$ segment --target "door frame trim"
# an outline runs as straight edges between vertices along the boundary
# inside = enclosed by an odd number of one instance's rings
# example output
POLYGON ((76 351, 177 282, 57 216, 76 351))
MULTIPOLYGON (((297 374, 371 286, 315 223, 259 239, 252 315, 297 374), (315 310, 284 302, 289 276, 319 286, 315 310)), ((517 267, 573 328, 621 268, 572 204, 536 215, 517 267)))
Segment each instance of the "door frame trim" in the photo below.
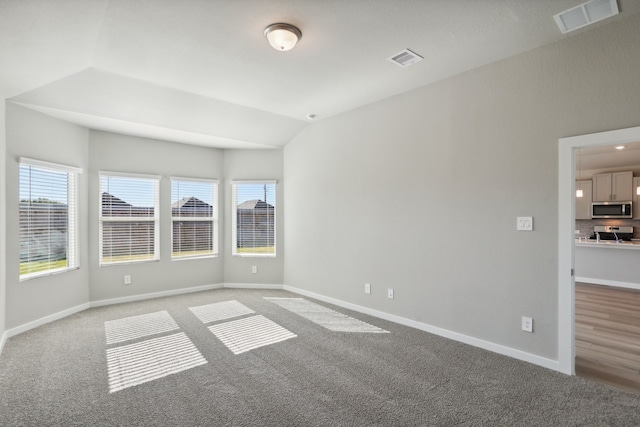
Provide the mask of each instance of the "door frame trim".
POLYGON ((640 126, 624 129, 560 138, 558 150, 559 167, 558 190, 558 325, 558 353, 559 371, 571 375, 575 375, 575 283, 573 273, 575 256, 574 251, 575 205, 574 201, 575 181, 575 152, 577 148, 615 145, 636 142, 640 141, 640 126))

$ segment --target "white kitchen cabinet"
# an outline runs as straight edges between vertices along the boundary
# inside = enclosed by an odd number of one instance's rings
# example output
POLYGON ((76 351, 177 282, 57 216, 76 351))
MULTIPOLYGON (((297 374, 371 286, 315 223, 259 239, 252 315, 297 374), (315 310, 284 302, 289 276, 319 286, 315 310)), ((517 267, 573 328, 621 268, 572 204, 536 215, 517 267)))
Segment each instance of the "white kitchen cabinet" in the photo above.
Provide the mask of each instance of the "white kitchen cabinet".
POLYGON ((576 182, 576 190, 582 189, 583 193, 583 197, 575 197, 575 219, 591 219, 592 190, 592 180, 581 180, 576 182))
POLYGON ((593 175, 592 179, 593 183, 593 202, 618 201, 630 201, 633 197, 632 191, 633 177, 633 171, 625 171, 623 172, 618 172, 599 174, 593 175))
POLYGON ((632 201, 633 201, 632 209, 633 213, 633 218, 636 219, 640 219, 640 195, 637 194, 637 189, 640 185, 640 177, 634 177, 633 180, 633 184, 632 189, 633 197, 632 201))

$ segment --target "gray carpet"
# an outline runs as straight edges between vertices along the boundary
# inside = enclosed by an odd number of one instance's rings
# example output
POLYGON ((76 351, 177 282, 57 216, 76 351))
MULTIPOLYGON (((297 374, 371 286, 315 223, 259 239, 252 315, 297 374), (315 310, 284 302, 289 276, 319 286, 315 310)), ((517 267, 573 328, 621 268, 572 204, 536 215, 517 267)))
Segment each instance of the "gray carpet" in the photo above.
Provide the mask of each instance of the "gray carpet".
POLYGON ((300 297, 284 291, 224 289, 91 309, 10 338, 0 359, 0 425, 30 426, 442 426, 617 426, 640 425, 640 397, 583 379, 565 375, 396 324, 319 302, 324 306, 389 332, 385 333, 335 332, 281 307, 264 297, 300 297), (175 372, 167 376, 149 360, 140 363, 159 377, 110 392, 107 353, 146 354, 138 347, 168 341, 185 348, 192 364, 168 363, 175 372), (242 318, 266 328, 263 335, 284 334, 284 338, 235 354, 212 331, 246 324, 242 318), (199 319, 190 308, 236 300, 213 308, 225 306, 231 313, 218 320, 203 308, 199 319), (127 331, 126 323, 113 321, 140 315, 133 324, 154 320, 148 336, 140 336, 139 329, 127 331), (112 336, 122 336, 107 345, 105 321, 112 336), (146 315, 165 311, 169 314, 146 315))

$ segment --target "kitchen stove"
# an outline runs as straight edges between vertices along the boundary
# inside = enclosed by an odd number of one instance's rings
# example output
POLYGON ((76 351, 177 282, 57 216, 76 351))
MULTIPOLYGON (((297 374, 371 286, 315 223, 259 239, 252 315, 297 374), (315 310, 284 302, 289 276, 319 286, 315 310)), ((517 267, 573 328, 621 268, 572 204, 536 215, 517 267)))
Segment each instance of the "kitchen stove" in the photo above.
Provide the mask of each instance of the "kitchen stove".
POLYGON ((594 226, 594 232, 589 238, 593 240, 597 240, 597 234, 599 234, 600 240, 614 240, 631 241, 633 237, 633 227, 629 226, 594 226))

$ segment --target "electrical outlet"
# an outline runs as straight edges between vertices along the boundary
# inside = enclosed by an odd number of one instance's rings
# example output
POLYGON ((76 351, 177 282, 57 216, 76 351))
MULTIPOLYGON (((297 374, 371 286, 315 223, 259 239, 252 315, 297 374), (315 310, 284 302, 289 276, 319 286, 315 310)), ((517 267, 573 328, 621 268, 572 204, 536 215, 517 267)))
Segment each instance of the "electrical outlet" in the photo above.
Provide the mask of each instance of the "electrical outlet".
POLYGON ((125 275, 124 278, 124 284, 126 285, 130 285, 131 283, 131 275, 125 275))
POLYGON ((364 291, 366 294, 370 294, 371 292, 371 285, 369 283, 365 283, 365 286, 364 291))
POLYGON ((252 266, 252 270, 251 270, 253 274, 255 274, 259 271, 258 270, 257 266, 252 266))
POLYGON ((533 332, 533 319, 530 317, 522 316, 521 323, 521 327, 522 331, 529 332, 533 332))
POLYGON ((390 288, 389 287, 387 295, 389 299, 393 299, 394 297, 394 290, 390 288))
POLYGON ((533 229, 533 218, 531 217, 517 217, 517 230, 520 231, 532 231, 533 229))

